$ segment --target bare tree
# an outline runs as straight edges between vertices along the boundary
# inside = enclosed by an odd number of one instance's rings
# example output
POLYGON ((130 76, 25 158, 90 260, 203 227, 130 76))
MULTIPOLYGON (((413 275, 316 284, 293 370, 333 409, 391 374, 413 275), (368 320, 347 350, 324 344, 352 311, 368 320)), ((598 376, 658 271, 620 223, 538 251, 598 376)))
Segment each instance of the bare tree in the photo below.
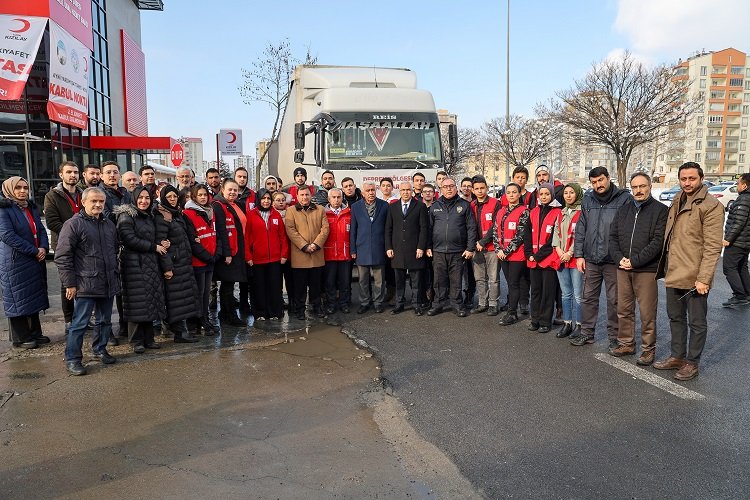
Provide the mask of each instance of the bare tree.
POLYGON ((457 175, 465 171, 472 159, 482 152, 484 139, 480 130, 475 128, 459 128, 457 137, 458 143, 456 154, 456 161, 447 167, 447 173, 452 176, 457 175))
POLYGON ((669 132, 671 126, 683 124, 696 108, 697 100, 687 93, 690 81, 676 78, 672 68, 663 65, 650 69, 634 59, 627 51, 621 59, 604 61, 595 65, 583 79, 575 81, 571 88, 557 93, 558 99, 538 107, 538 114, 570 126, 582 143, 606 145, 616 156, 618 183, 625 185, 628 163, 635 149, 642 145, 659 139, 669 132))
POLYGON ((546 155, 551 145, 557 141, 561 129, 556 124, 544 119, 527 118, 517 115, 511 115, 507 123, 504 118, 495 118, 485 123, 483 127, 489 146, 494 152, 502 154, 512 166, 527 166, 537 159, 546 155))
MULTIPOLYGON (((276 43, 268 43, 262 54, 251 65, 251 69, 241 69, 244 82, 239 88, 240 95, 243 97, 245 104, 251 105, 255 102, 265 103, 273 109, 275 116, 269 142, 273 145, 277 140, 281 122, 288 100, 290 91, 290 80, 295 67, 299 64, 313 64, 317 63, 317 57, 312 55, 308 46, 303 59, 293 56, 289 40, 286 38, 276 43)), ((256 188, 260 180, 260 174, 261 166, 270 148, 268 146, 257 160, 256 169, 256 188)))

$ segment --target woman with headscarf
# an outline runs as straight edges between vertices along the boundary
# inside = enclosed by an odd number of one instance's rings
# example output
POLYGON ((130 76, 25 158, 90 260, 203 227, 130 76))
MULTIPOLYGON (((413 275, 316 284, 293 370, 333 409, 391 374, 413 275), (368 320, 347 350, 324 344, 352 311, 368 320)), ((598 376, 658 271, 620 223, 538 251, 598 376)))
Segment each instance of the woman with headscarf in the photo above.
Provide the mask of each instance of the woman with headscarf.
POLYGON ((198 301, 196 335, 201 327, 205 336, 213 336, 216 332, 214 325, 209 320, 209 304, 212 279, 217 252, 217 239, 214 212, 210 204, 210 192, 207 186, 202 184, 196 184, 191 189, 191 199, 186 202, 183 212, 189 242, 191 246, 193 274, 198 288, 198 301))
POLYGON ((122 285, 123 309, 125 319, 128 323, 128 337, 135 353, 142 354, 146 348, 157 349, 161 346, 154 340, 154 321, 165 319, 166 313, 164 305, 162 273, 159 266, 159 256, 165 256, 171 244, 166 240, 157 240, 154 219, 152 212, 152 199, 145 186, 137 186, 132 193, 133 200, 131 204, 116 207, 118 237, 121 243, 120 256, 120 273, 122 285))
POLYGON ((49 308, 47 288, 45 258, 49 247, 47 235, 35 203, 29 197, 29 183, 18 175, 5 180, 2 184, 2 198, 0 198, 0 286, 2 290, 4 311, 9 320, 13 346, 28 349, 36 348, 40 344, 48 343, 50 339, 43 335, 38 312, 49 308))
POLYGON ((212 202, 216 220, 216 227, 218 247, 217 254, 220 258, 215 264, 213 280, 221 282, 219 293, 220 310, 219 315, 220 320, 232 326, 246 326, 245 322, 238 316, 234 294, 234 287, 236 282, 247 282, 246 253, 245 236, 246 216, 242 207, 237 204, 239 189, 239 184, 232 179, 225 179, 222 185, 221 193, 216 195, 212 202))
POLYGON ((559 203, 554 202, 554 186, 550 183, 542 183, 537 190, 537 204, 529 213, 529 224, 524 234, 524 248, 526 263, 530 273, 530 314, 531 322, 528 330, 546 333, 550 331, 553 319, 555 299, 557 295, 558 283, 556 272, 560 264, 558 256, 552 246, 552 239, 556 223, 560 212, 559 203))
POLYGON ((272 194, 262 187, 256 197, 257 203, 255 208, 248 213, 245 240, 249 256, 247 263, 253 270, 253 294, 252 313, 256 321, 262 321, 266 319, 279 320, 283 314, 282 283, 282 271, 281 267, 287 260, 288 244, 284 221, 280 213, 272 207, 272 194))
POLYGON ((564 186, 563 195, 565 205, 558 217, 553 234, 552 245, 558 257, 560 264, 557 274, 562 293, 562 307, 564 324, 556 335, 559 338, 563 338, 581 330, 581 302, 583 275, 577 268, 574 253, 575 228, 581 213, 581 202, 583 198, 583 191, 578 183, 570 183, 564 186))
POLYGON ((189 333, 186 319, 194 320, 198 306, 198 290, 192 267, 192 252, 185 221, 181 215, 181 210, 179 205, 180 197, 177 189, 169 184, 160 190, 160 203, 154 210, 154 217, 157 241, 167 240, 171 243, 167 252, 159 257, 161 271, 164 279, 164 294, 169 332, 173 334, 175 343, 190 343, 199 341, 189 333))

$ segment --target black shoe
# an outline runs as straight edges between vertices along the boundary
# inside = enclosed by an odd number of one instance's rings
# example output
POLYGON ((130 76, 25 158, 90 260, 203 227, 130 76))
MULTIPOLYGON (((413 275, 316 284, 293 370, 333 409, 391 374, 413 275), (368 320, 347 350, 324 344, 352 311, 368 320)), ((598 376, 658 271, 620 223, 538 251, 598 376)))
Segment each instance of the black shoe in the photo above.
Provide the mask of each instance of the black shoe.
POLYGON ((487 315, 490 316, 497 316, 498 314, 498 308, 494 306, 490 306, 487 311, 487 315))
POLYGON ((506 303, 498 308, 498 311, 501 312, 507 312, 509 308, 508 304, 506 303))
POLYGON ((189 334, 184 334, 180 336, 176 335, 174 339, 175 344, 176 343, 194 343, 199 342, 199 339, 193 336, 188 333, 189 334))
POLYGON ((467 316, 467 312, 466 309, 462 308, 459 309, 455 311, 455 313, 457 316, 462 318, 467 316))
POLYGON ((428 316, 434 316, 439 314, 442 313, 443 309, 441 306, 437 306, 428 310, 427 313, 428 316))
POLYGON ((525 315, 526 317, 529 313, 528 306, 524 307, 523 306, 519 306, 519 311, 520 315, 525 315))
POLYGON ((304 321, 306 320, 306 317, 305 310, 303 310, 299 312, 295 316, 297 320, 304 321))
POLYGON ((564 323, 564 324, 561 329, 560 329, 556 335, 557 338, 563 338, 567 337, 572 333, 573 329, 572 323, 564 323))
POLYGON ((34 349, 38 347, 38 343, 34 340, 33 340, 25 342, 21 343, 14 342, 12 346, 17 347, 23 349, 34 349))
POLYGON ((230 315, 220 315, 219 319, 221 323, 225 323, 231 326, 246 326, 246 323, 235 314, 230 315))
POLYGON ((518 322, 518 318, 517 315, 509 312, 504 316, 500 320, 498 324, 502 326, 508 326, 518 322))
POLYGON ((107 345, 114 346, 118 346, 119 344, 119 340, 114 335, 110 335, 110 336, 108 340, 107 345))
POLYGON ((143 344, 135 344, 133 347, 133 352, 137 354, 141 354, 145 352, 145 348, 143 344))
POLYGON ((369 310, 369 306, 367 305, 360 305, 360 306, 357 311, 357 314, 363 314, 369 310))
POLYGON ((582 333, 570 339, 570 344, 574 346, 583 346, 589 344, 593 344, 595 341, 593 336, 589 336, 582 333))
POLYGON ((548 326, 540 326, 538 330, 538 333, 544 334, 542 333, 547 333, 550 331, 550 327, 548 326))
POLYGON ((750 303, 747 298, 743 297, 736 296, 732 296, 729 300, 723 303, 722 304, 723 307, 732 307, 741 305, 745 305, 749 303, 750 303))
POLYGON ((80 361, 74 361, 72 362, 67 362, 66 365, 67 371, 74 376, 78 376, 85 375, 87 372, 86 366, 85 368, 80 361))
POLYGON ((214 336, 217 332, 216 326, 212 324, 208 316, 201 318, 200 325, 203 330, 203 336, 214 336))
POLYGON ((112 356, 106 351, 99 351, 101 352, 97 352, 93 353, 93 356, 98 359, 104 364, 112 364, 116 362, 116 358, 112 356))
POLYGON ((540 325, 537 323, 532 322, 527 328, 530 331, 536 331, 540 329, 540 325))
POLYGON ((375 313, 383 313, 384 311, 384 307, 381 305, 375 305, 374 308, 375 313))
POLYGON ((148 349, 160 349, 161 345, 155 342, 146 342, 145 344, 144 342, 144 347, 148 349))
POLYGON ((345 314, 349 314, 350 313, 350 309, 349 306, 348 306, 344 305, 346 306, 341 306, 339 309, 341 313, 345 314))
POLYGON ((421 316, 424 314, 424 310, 422 307, 418 306, 414 308, 414 312, 416 316, 421 316))
POLYGON ((471 310, 471 312, 472 314, 481 313, 488 311, 488 306, 484 306, 478 305, 477 307, 471 310))
POLYGON ((48 344, 51 341, 49 337, 42 335, 33 339, 38 345, 48 344))
POLYGON ((400 313, 404 311, 404 307, 403 305, 399 305, 392 309, 391 314, 394 315, 400 314, 400 313))

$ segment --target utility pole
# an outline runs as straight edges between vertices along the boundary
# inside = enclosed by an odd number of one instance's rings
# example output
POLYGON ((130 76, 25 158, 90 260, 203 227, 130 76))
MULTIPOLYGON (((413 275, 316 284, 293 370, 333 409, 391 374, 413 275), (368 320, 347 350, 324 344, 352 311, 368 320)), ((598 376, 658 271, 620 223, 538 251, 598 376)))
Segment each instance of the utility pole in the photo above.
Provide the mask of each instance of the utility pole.
MULTIPOLYGON (((509 89, 510 81, 509 75, 510 69, 510 0, 507 0, 507 18, 506 41, 506 132, 508 132, 510 127, 510 114, 509 109, 510 91, 509 89)), ((506 182, 505 180, 506 187, 510 180, 510 162, 506 155, 506 182)))

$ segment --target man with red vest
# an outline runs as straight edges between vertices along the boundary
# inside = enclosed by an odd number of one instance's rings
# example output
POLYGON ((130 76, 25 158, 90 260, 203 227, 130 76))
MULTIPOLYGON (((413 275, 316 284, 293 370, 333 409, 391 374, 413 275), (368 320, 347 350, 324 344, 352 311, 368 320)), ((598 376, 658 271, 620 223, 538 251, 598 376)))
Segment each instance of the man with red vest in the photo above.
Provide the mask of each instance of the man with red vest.
MULTIPOLYGON (((298 167, 293 170, 294 184, 289 187, 285 190, 292 197, 292 201, 289 202, 290 206, 297 204, 297 192, 301 186, 306 185, 307 177, 307 170, 303 167, 298 167)), ((312 197, 314 196, 316 191, 315 187, 312 184, 308 186, 312 197)))
POLYGON ((553 205, 553 194, 554 188, 552 184, 546 183, 539 186, 537 192, 538 205, 530 211, 529 220, 529 228, 525 231, 524 240, 524 248, 527 264, 530 270, 531 292, 530 310, 531 324, 527 329, 541 333, 546 333, 550 331, 558 287, 558 283, 556 271, 560 263, 558 255, 552 246, 553 234, 557 219, 562 209, 553 205))
MULTIPOLYGON (((79 179, 79 169, 75 162, 65 161, 59 167, 58 172, 61 182, 46 194, 44 202, 44 211, 46 224, 51 233, 51 248, 55 252, 58 237, 64 223, 80 211, 82 190, 77 187, 79 179)), ((61 288, 61 304, 64 317, 66 334, 73 318, 74 301, 66 297, 66 290, 61 288)))
POLYGON ((497 308, 498 292, 498 261, 493 243, 493 233, 497 214, 501 206, 499 199, 489 197, 486 179, 481 176, 475 176, 472 181, 473 191, 476 199, 470 204, 476 221, 478 240, 476 244, 476 252, 472 260, 473 271, 476 282, 476 287, 478 298, 478 305, 471 313, 478 313, 486 312, 490 316, 495 316, 499 313, 497 308))
POLYGON ((350 287, 352 263, 350 248, 351 210, 343 201, 343 192, 338 188, 328 189, 328 198, 329 202, 325 209, 325 213, 328 221, 329 231, 324 247, 325 266, 324 271, 324 289, 327 299, 326 314, 333 314, 337 307, 342 313, 349 314, 350 287))

